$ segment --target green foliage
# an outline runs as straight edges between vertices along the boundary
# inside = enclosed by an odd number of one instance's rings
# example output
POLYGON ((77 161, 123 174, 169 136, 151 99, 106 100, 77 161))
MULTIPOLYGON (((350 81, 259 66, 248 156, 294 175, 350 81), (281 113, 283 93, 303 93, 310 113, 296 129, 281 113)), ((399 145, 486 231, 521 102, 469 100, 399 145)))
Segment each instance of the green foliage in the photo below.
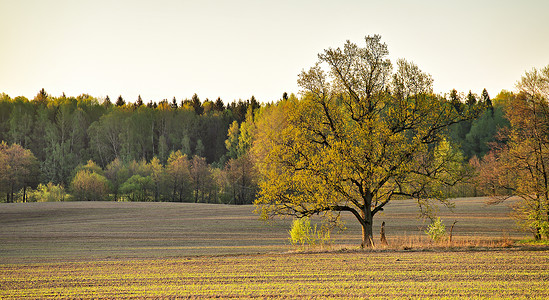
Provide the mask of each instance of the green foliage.
POLYGON ((496 138, 499 131, 510 126, 509 121, 505 118, 503 108, 501 107, 497 107, 495 108, 485 110, 481 116, 473 121, 470 131, 466 134, 464 143, 462 142, 463 149, 468 158, 475 156, 481 158, 488 153, 493 143, 496 142, 496 138))
POLYGON ((298 219, 294 219, 290 230, 289 231, 290 237, 289 239, 292 245, 299 245, 303 246, 308 245, 312 246, 319 245, 324 245, 330 243, 330 232, 327 228, 323 227, 321 230, 317 230, 317 225, 312 226, 309 218, 307 217, 298 219))
POLYGON ((257 101, 241 101, 226 106, 220 98, 214 103, 208 100, 202 103, 196 94, 192 100, 183 100, 181 106, 166 103, 142 105, 143 100, 139 96, 137 105, 127 103, 121 97, 115 98, 117 105, 113 105, 110 98, 97 99, 85 94, 75 97, 60 96, 54 97, 41 90, 34 99, 30 101, 24 97, 10 98, 7 94, 0 93, 0 141, 5 141, 10 144, 16 143, 32 151, 39 161, 41 174, 37 178, 43 183, 51 182, 68 186, 74 175, 74 169, 91 159, 103 168, 116 159, 126 162, 145 160, 149 161, 156 155, 164 165, 171 152, 181 150, 190 157, 197 155, 204 157, 208 163, 221 167, 227 161, 226 156, 227 151, 224 142, 227 138, 227 130, 233 121, 242 122, 248 108, 258 106, 257 101))
POLYGON ((205 147, 201 139, 198 139, 196 144, 195 151, 196 155, 198 156, 203 157, 205 153, 205 147))
POLYGON ((432 241, 437 242, 441 240, 446 234, 446 229, 439 216, 435 219, 433 219, 425 232, 430 237, 432 241))
POLYGON ((292 224, 291 228, 289 232, 290 236, 290 242, 294 245, 298 245, 298 244, 302 245, 308 244, 313 245, 315 244, 314 239, 312 235, 312 230, 309 218, 303 218, 301 219, 295 219, 292 224))
POLYGON ((29 192, 29 201, 36 202, 49 202, 64 201, 67 195, 65 190, 63 186, 54 184, 50 182, 46 185, 40 183, 36 189, 29 192))
POLYGON ((120 188, 120 193, 126 197, 130 201, 141 201, 141 202, 150 200, 150 193, 154 187, 154 182, 150 176, 143 176, 136 174, 131 177, 125 182, 124 182, 120 188))
POLYGON ((8 141, 13 144, 19 144, 24 148, 28 149, 31 144, 32 131, 34 123, 34 113, 33 106, 26 98, 22 97, 16 97, 12 103, 13 107, 8 121, 7 120, 9 130, 8 135, 9 139, 8 141))
MULTIPOLYGON (((499 131, 505 128, 509 127, 509 122, 504 115, 504 107, 501 100, 494 99, 497 105, 494 105, 485 88, 482 92, 480 99, 470 91, 467 96, 460 94, 455 90, 452 90, 449 97, 451 102, 457 109, 462 110, 476 106, 482 107, 483 110, 478 118, 454 124, 449 127, 449 135, 452 142, 460 146, 464 154, 465 159, 469 159, 476 156, 480 159, 486 155, 496 140, 499 131), (466 98, 464 104, 462 98, 466 98)), ((504 97, 501 93, 498 97, 504 97)))
POLYGON ((537 222, 532 224, 533 226, 539 228, 539 234, 549 240, 549 220, 537 220, 537 222))
POLYGON ((109 189, 109 183, 107 179, 103 176, 94 172, 84 169, 77 172, 74 178, 71 183, 71 189, 73 198, 78 201, 99 201, 106 200, 108 195, 109 189))
POLYGON ((102 175, 104 175, 104 173, 101 167, 94 162, 93 160, 89 160, 86 164, 87 165, 80 166, 75 169, 76 172, 75 173, 81 170, 86 170, 90 172, 95 173, 102 175))
POLYGON ((246 155, 250 149, 252 145, 252 141, 254 134, 254 129, 255 127, 254 122, 254 118, 252 106, 251 105, 248 109, 246 116, 246 120, 241 124, 240 129, 240 134, 238 138, 238 156, 246 155))
POLYGON ((230 159, 225 165, 223 169, 223 173, 220 181, 221 193, 225 199, 225 203, 242 204, 251 204, 255 200, 258 188, 257 183, 257 178, 258 174, 253 166, 253 163, 249 154, 246 154, 235 159, 230 159))
POLYGON ((27 187, 34 187, 38 182, 38 163, 35 157, 30 150, 24 148, 17 144, 8 145, 8 144, 2 141, 0 144, 0 190, 1 196, 6 196, 6 202, 15 202, 17 197, 16 193, 23 188, 23 196, 21 200, 24 202, 27 200, 25 192, 27 187))
POLYGON ((191 175, 190 174, 190 164, 187 156, 182 154, 179 150, 171 153, 166 166, 166 177, 168 181, 168 185, 172 193, 171 197, 171 201, 176 201, 183 202, 189 196, 190 190, 191 175))
POLYGON ((225 145, 228 152, 227 155, 230 158, 237 158, 238 156, 238 142, 240 134, 240 129, 239 125, 237 121, 233 121, 228 130, 228 135, 226 140, 225 141, 225 145))
POLYGON ((526 240, 521 240, 517 242, 520 244, 530 245, 543 246, 549 246, 549 239, 542 240, 534 239, 524 239, 526 240))
POLYGON ((456 108, 449 101, 431 93, 431 78, 412 63, 399 60, 397 72, 393 74, 386 44, 377 35, 365 37, 366 47, 360 47, 348 41, 343 48, 328 49, 321 53, 317 64, 299 75, 298 83, 305 91, 302 99, 280 103, 282 127, 269 127, 277 131, 259 135, 262 141, 254 144, 261 160, 260 166, 262 182, 260 195, 256 203, 264 217, 282 214, 304 217, 327 212, 345 212, 353 214, 363 227, 363 246, 372 246, 372 220, 393 198, 404 197, 417 199, 423 211, 428 212, 433 199, 448 204, 448 195, 443 188, 465 181, 469 174, 462 166, 462 155, 445 139, 449 126, 475 117, 482 107, 475 105, 456 108), (391 93, 390 88, 398 87, 396 93, 391 93))
POLYGON ((184 135, 181 142, 181 152, 186 155, 188 156, 192 154, 191 147, 191 143, 190 139, 188 135, 184 135))

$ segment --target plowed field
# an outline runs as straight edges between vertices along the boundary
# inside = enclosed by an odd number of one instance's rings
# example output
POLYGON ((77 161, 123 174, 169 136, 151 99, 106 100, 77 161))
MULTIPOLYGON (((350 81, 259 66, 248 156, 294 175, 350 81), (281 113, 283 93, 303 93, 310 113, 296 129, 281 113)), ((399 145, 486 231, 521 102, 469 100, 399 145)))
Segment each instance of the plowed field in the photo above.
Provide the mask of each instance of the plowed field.
POLYGON ((503 251, 434 252, 372 252, 260 255, 248 255, 209 257, 205 256, 171 259, 148 259, 0 265, 0 298, 7 299, 70 298, 288 298, 450 298, 507 298, 511 299, 530 298, 549 299, 549 251, 533 251, 509 250, 503 251))
POLYGON ((185 298, 434 298, 511 298, 549 299, 549 248, 514 246, 514 241, 527 236, 515 228, 507 206, 485 206, 483 199, 457 199, 455 210, 440 209, 439 214, 447 225, 458 220, 453 232, 456 243, 449 247, 431 246, 424 232, 426 224, 418 218, 414 201, 393 202, 375 220, 376 229, 385 220, 389 246, 366 251, 356 250, 360 242, 360 228, 351 216, 343 216, 349 230, 339 234, 332 234, 333 243, 328 252, 300 253, 288 243, 288 231, 291 220, 283 220, 265 224, 254 215, 252 206, 236 206, 176 203, 125 203, 103 202, 33 203, 0 204, 0 299, 185 298))

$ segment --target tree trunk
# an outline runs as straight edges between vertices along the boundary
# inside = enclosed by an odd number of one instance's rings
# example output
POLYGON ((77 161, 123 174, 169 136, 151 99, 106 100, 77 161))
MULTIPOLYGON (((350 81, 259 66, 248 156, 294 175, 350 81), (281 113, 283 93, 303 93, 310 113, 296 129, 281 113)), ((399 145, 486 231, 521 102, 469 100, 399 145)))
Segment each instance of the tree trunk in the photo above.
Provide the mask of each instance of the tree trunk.
POLYGON ((360 222, 362 226, 362 239, 361 248, 374 247, 373 234, 373 217, 371 209, 371 203, 373 196, 368 189, 363 195, 364 205, 361 209, 360 214, 360 222))
POLYGON ((382 222, 380 234, 380 238, 381 244, 387 246, 388 244, 385 234, 385 222, 382 222))
POLYGON ((364 223, 366 224, 362 224, 362 239, 361 248, 369 248, 374 246, 373 237, 372 223, 364 223))
POLYGON ((361 220, 359 220, 362 226, 362 239, 361 248, 374 247, 373 234, 373 217, 371 209, 371 203, 373 196, 371 192, 368 189, 364 194, 364 205, 360 213, 361 220))
POLYGON ((457 222, 457 220, 455 220, 452 225, 450 230, 449 241, 451 243, 452 243, 453 229, 455 225, 457 222))
POLYGON ((9 197, 8 203, 14 203, 14 188, 12 183, 11 187, 11 191, 9 197))
POLYGON ((534 238, 536 241, 541 240, 540 228, 539 227, 535 227, 533 232, 534 238))
POLYGON ((362 229, 362 239, 361 248, 372 247, 374 246, 373 237, 373 221, 372 223, 373 218, 370 207, 369 205, 365 205, 362 212, 361 213, 362 221, 361 219, 362 229))
POLYGON ((172 202, 175 202, 176 200, 176 193, 177 185, 175 181, 173 184, 173 191, 172 198, 172 202))

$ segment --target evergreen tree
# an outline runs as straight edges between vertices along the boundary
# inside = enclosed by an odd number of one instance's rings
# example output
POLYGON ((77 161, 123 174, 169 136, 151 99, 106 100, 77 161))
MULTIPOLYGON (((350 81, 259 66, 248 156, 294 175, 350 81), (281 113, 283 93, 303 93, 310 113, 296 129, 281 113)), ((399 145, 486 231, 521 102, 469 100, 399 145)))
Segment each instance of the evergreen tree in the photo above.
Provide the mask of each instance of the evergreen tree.
POLYGON ((469 92, 467 98, 467 102, 466 100, 467 105, 471 106, 476 104, 477 100, 475 95, 470 91, 469 92))
POLYGON ((139 108, 139 107, 143 105, 143 103, 142 99, 140 95, 138 95, 138 98, 136 102, 135 103, 135 107, 139 108))
POLYGON ((214 110, 215 109, 217 111, 224 111, 225 109, 224 103, 223 102, 219 96, 215 102, 214 110))
POLYGON ((112 107, 112 103, 108 95, 107 95, 104 100, 102 104, 103 104, 104 107, 108 109, 112 107))
POLYGON ((230 108, 233 114, 234 118, 238 123, 242 123, 245 119, 246 114, 249 103, 238 100, 238 102, 233 102, 230 104, 230 108))
POLYGON ((177 109, 178 107, 177 101, 175 97, 174 96, 171 104, 171 108, 173 109, 177 109))
POLYGON ((463 111, 463 103, 461 102, 461 98, 458 93, 456 89, 452 89, 450 93, 450 101, 456 110, 456 111, 460 112, 463 111))
POLYGON ((195 112, 197 115, 201 115, 203 112, 203 111, 202 107, 201 102, 197 94, 195 94, 197 93, 193 94, 191 101, 192 107, 193 107, 195 112))
POLYGON ((36 96, 35 95, 34 101, 36 104, 41 105, 46 105, 48 100, 48 96, 44 88, 42 88, 36 96))
POLYGON ((249 102, 249 107, 250 105, 252 109, 252 113, 260 107, 260 104, 253 95, 252 96, 249 102))
POLYGON ((492 102, 488 93, 486 89, 484 88, 482 93, 481 100, 482 102, 491 112, 493 115, 494 109, 492 103, 492 102))
POLYGON ((121 95, 120 95, 117 100, 116 102, 116 106, 119 107, 124 106, 125 104, 125 102, 121 95))
POLYGON ((196 144, 195 151, 195 155, 198 156, 203 157, 205 153, 205 147, 201 139, 198 139, 196 144))

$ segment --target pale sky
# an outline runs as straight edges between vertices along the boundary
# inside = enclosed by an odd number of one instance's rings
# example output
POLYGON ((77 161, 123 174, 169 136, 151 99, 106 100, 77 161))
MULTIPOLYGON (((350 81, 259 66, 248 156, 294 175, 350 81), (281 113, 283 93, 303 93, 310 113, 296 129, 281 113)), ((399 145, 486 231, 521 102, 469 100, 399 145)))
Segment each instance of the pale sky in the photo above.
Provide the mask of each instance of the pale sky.
POLYGON ((249 99, 253 94, 261 102, 277 101, 283 92, 298 93, 297 76, 301 70, 310 68, 317 61, 317 54, 330 47, 341 47, 347 39, 363 47, 365 35, 380 34, 389 47, 390 57, 394 64, 398 58, 405 58, 433 76, 435 92, 444 93, 453 88, 465 93, 471 90, 479 95, 485 87, 493 98, 503 89, 514 90, 516 81, 528 70, 549 65, 549 0, 496 1, 468 0, 430 0, 284 1, 242 1, 110 0, 0 0, 0 91, 13 97, 22 95, 32 99, 42 87, 52 96, 60 96, 64 91, 69 97, 87 93, 96 97, 108 96, 114 101, 120 94, 128 102, 134 102, 140 94, 145 102, 176 98, 178 102, 197 93, 201 100, 221 98, 226 102, 249 99))

